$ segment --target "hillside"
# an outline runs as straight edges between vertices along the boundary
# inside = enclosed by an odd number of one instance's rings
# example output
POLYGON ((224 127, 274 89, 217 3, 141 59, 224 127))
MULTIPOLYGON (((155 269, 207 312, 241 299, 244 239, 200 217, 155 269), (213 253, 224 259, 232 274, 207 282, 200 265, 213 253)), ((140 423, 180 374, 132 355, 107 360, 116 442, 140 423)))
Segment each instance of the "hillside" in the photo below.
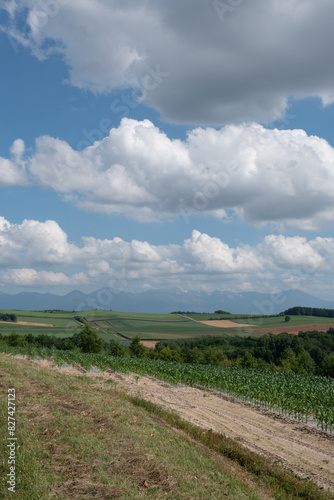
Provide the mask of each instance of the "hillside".
MULTIPOLYGON (((262 459, 230 439, 217 435, 213 432, 199 431, 190 424, 185 425, 178 417, 120 391, 116 379, 105 379, 100 375, 86 378, 81 371, 72 377, 62 372, 49 369, 48 362, 35 363, 31 361, 0 355, 0 369, 1 385, 5 393, 15 383, 17 397, 16 418, 17 454, 16 496, 19 500, 43 498, 76 499, 98 499, 117 498, 124 499, 157 498, 228 498, 238 500, 305 498, 316 500, 333 498, 310 483, 296 479, 293 474, 262 459)), ((0 488, 2 498, 12 498, 3 479, 0 488)), ((1 477, 6 478, 7 464, 5 460, 1 464, 1 477)), ((2 456, 6 456, 6 440, 1 440, 2 456)), ((3 415, 8 405, 3 397, 1 403, 3 415)), ((2 436, 8 432, 2 421, 2 436)))

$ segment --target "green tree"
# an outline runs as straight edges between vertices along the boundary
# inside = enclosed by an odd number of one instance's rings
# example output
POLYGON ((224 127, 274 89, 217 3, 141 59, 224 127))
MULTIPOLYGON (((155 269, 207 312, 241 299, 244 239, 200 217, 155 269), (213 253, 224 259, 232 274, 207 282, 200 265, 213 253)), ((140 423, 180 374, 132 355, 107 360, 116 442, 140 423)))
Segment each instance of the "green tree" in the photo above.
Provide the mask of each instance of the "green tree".
POLYGON ((167 346, 162 349, 156 357, 156 359, 161 359, 167 361, 173 361, 182 362, 182 359, 179 354, 176 350, 171 350, 169 346, 167 346))
POLYGON ((86 324, 83 328, 80 333, 79 347, 83 352, 88 353, 97 353, 101 351, 103 347, 103 339, 99 337, 97 333, 88 325, 86 324))
POLYGON ((304 374, 314 374, 315 370, 315 363, 310 354, 302 348, 302 352, 297 356, 296 360, 296 364, 295 373, 304 374))
POLYGON ((258 364, 258 362, 257 361, 249 351, 248 350, 240 360, 240 366, 250 368, 257 368, 258 364))
POLYGON ((328 376, 334 378, 334 353, 332 352, 333 353, 329 354, 322 364, 322 373, 324 376, 328 376))
POLYGON ((111 342, 109 346, 108 353, 112 356, 120 357, 124 357, 128 355, 128 351, 126 347, 123 345, 117 340, 112 342, 111 342))
POLYGON ((18 346, 23 347, 27 345, 27 341, 26 341, 25 337, 18 334, 14 331, 12 331, 10 335, 7 337, 7 341, 8 345, 13 346, 18 346))
POLYGON ((285 322, 289 322, 291 319, 292 318, 288 315, 286 315, 285 318, 285 322))
POLYGON ((289 347, 289 348, 285 349, 279 361, 279 364, 283 371, 290 372, 290 373, 295 371, 296 365, 296 356, 293 350, 289 347))
POLYGON ((144 357, 146 353, 146 349, 145 348, 141 343, 141 339, 139 335, 136 335, 132 340, 129 348, 132 356, 135 357, 144 357))
POLYGON ((222 365, 227 359, 227 356, 223 353, 221 349, 215 348, 211 346, 208 346, 203 352, 206 364, 218 365, 222 365))

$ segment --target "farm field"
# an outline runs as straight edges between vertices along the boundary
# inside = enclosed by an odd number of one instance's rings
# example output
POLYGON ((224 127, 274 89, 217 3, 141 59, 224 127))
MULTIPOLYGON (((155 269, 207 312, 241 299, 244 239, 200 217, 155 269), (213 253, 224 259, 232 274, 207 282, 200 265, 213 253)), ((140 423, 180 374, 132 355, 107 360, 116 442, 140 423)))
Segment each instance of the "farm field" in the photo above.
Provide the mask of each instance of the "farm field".
POLYGON ((189 314, 188 317, 193 319, 196 321, 206 321, 208 322, 220 320, 229 320, 238 323, 248 323, 253 327, 260 328, 277 327, 281 326, 302 325, 328 323, 334 324, 334 318, 315 316, 301 316, 303 315, 290 316, 290 321, 285 323, 285 316, 263 317, 247 315, 237 315, 203 314, 197 313, 199 314, 189 314))
POLYGON ((334 328, 334 323, 312 323, 314 324, 293 325, 289 325, 285 327, 266 327, 253 330, 254 334, 260 334, 271 333, 276 335, 285 332, 291 334, 297 335, 300 331, 304 332, 308 331, 312 331, 327 332, 329 328, 334 328))
MULTIPOLYGON (((232 321, 240 325, 239 330, 241 329, 242 334, 248 333, 249 335, 253 335, 269 333, 277 334, 285 332, 293 334, 297 334, 301 331, 310 331, 314 330, 326 332, 329 328, 334 327, 334 318, 314 316, 290 316, 290 322, 285 322, 285 316, 275 317, 254 317, 246 316, 242 318, 230 315, 223 319, 217 319, 223 317, 222 315, 211 315, 211 319, 209 321, 210 315, 206 314, 197 314, 195 315, 190 315, 195 321, 204 322, 209 326, 212 322, 212 326, 219 327, 219 326, 223 327, 224 323, 230 327, 231 320, 232 321), (250 327, 244 327, 246 322, 250 327)), ((235 334, 239 335, 239 331, 234 328, 235 334)))
POLYGON ((169 362, 144 358, 114 357, 105 353, 93 354, 73 350, 59 351, 52 349, 33 347, 25 347, 1 345, 2 353, 22 355, 27 355, 32 358, 38 357, 42 358, 51 357, 58 366, 75 363, 81 366, 86 370, 96 367, 103 371, 109 369, 119 372, 153 376, 174 384, 198 385, 219 390, 229 395, 288 416, 307 423, 310 418, 323 430, 334 431, 334 378, 306 375, 285 372, 281 373, 249 368, 219 366, 187 363, 169 362))
POLYGON ((334 326, 334 318, 323 317, 313 316, 290 316, 290 321, 285 323, 285 317, 269 318, 265 318, 256 320, 255 318, 253 321, 255 326, 259 328, 277 327, 284 326, 288 327, 289 326, 302 326, 307 325, 305 326, 316 324, 330 324, 334 326))
POLYGON ((125 337, 130 339, 139 334, 143 340, 156 340, 170 338, 182 338, 193 337, 201 335, 221 335, 227 333, 225 328, 218 328, 218 329, 189 320, 180 318, 180 320, 174 321, 169 319, 165 320, 161 320, 160 318, 147 320, 139 317, 135 318, 129 318, 125 316, 120 316, 107 320, 96 320, 90 324, 95 328, 106 328, 107 324, 112 331, 115 331, 125 337))
MULTIPOLYGON (((14 329, 19 333, 31 333, 35 335, 46 333, 61 337, 69 336, 77 332, 82 328, 83 323, 74 318, 81 318, 84 323, 86 322, 96 329, 104 340, 127 339, 131 340, 134 336, 139 334, 143 340, 162 340, 170 338, 185 338, 203 335, 218 335, 233 334, 236 329, 216 328, 176 315, 170 314, 125 313, 119 312, 94 310, 75 312, 53 313, 18 311, 7 311, 3 312, 16 314, 19 323, 0 323, 0 333, 7 335, 14 329), (17 324, 24 321, 34 323, 34 325, 23 325, 17 324), (44 322, 54 325, 48 329, 43 327, 44 322), (35 327, 39 322, 42 327, 35 327)), ((243 335, 242 330, 237 333, 243 335)), ((245 332, 246 336, 250 332, 245 332)))
POLYGON ((248 316, 225 315, 227 319, 221 320, 222 315, 194 314, 188 317, 175 314, 126 313, 120 312, 97 310, 93 310, 74 312, 43 312, 4 310, 0 312, 17 314, 17 323, 0 323, 0 334, 9 335, 13 329, 21 334, 30 333, 34 335, 45 334, 54 335, 58 337, 67 337, 79 332, 86 322, 96 329, 105 341, 118 339, 123 341, 130 340, 136 335, 140 335, 143 341, 155 341, 180 338, 188 338, 208 335, 221 336, 219 335, 260 336, 268 332, 277 333, 283 332, 294 333, 310 330, 326 331, 334 325, 334 318, 303 316, 291 316, 290 322, 285 322, 284 316, 267 318, 261 317, 252 318, 248 316), (209 317, 216 318, 210 322, 209 317), (49 327, 43 326, 46 324, 53 325, 49 327))
POLYGON ((223 314, 217 313, 219 314, 211 313, 188 313, 186 316, 193 319, 197 321, 206 321, 211 319, 213 320, 217 320, 224 319, 236 321, 235 317, 236 318, 240 319, 242 321, 250 317, 250 315, 237 314, 227 313, 223 314))

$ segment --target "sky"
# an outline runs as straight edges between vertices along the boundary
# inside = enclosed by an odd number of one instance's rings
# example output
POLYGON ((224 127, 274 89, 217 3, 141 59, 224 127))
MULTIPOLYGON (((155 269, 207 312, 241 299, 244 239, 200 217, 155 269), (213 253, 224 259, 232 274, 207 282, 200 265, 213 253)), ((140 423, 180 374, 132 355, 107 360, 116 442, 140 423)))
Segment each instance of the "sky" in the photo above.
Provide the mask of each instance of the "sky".
POLYGON ((333 31, 334 3, 330 0, 139 0, 0 0, 0 292, 38 291, 64 294, 76 289, 88 292, 104 287, 133 292, 157 289, 246 292, 253 291, 276 293, 295 288, 333 301, 334 247, 334 98, 333 31))

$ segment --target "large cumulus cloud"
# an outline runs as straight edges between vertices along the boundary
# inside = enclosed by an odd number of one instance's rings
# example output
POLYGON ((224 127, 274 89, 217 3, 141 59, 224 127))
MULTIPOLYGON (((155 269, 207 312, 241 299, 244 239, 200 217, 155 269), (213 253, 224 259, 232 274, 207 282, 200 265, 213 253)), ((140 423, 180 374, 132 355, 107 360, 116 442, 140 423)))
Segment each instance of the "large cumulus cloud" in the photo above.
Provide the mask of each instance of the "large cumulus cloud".
POLYGON ((285 109, 288 97, 319 96, 326 105, 334 100, 332 52, 334 33, 332 26, 334 7, 332 0, 258 0, 235 2, 215 0, 147 0, 140 2, 133 0, 19 0, 4 0, 1 5, 9 12, 9 23, 3 29, 18 42, 31 49, 36 56, 42 59, 55 53, 63 57, 69 69, 69 79, 73 85, 99 92, 108 92, 113 89, 123 87, 142 88, 144 101, 161 111, 164 117, 175 122, 207 125, 253 121, 265 122, 277 118, 285 109))
MULTIPOLYGON (((334 215, 334 149, 324 140, 314 136, 308 136, 303 130, 269 130, 257 124, 235 126, 229 125, 218 130, 211 128, 198 128, 191 131, 185 141, 171 139, 148 120, 140 121, 124 118, 119 126, 112 129, 107 137, 80 151, 74 149, 64 141, 47 136, 37 138, 35 150, 24 158, 25 175, 30 183, 48 187, 64 195, 68 195, 82 209, 113 214, 120 213, 137 220, 160 220, 164 217, 181 216, 188 220, 189 215, 209 215, 223 219, 234 216, 250 224, 278 223, 306 229, 316 229, 322 226, 331 226, 334 215)), ((0 171, 7 160, 0 157, 0 171)))

